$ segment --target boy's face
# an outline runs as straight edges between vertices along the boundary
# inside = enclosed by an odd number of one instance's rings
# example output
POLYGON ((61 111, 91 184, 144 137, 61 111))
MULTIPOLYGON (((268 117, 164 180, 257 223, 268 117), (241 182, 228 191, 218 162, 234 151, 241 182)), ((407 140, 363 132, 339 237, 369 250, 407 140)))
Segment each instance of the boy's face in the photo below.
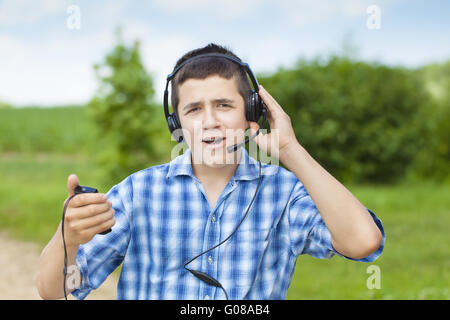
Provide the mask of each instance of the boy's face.
POLYGON ((236 82, 234 78, 226 79, 216 75, 212 75, 204 79, 188 79, 178 87, 179 98, 178 113, 185 140, 191 150, 194 163, 207 165, 208 167, 221 168, 228 164, 237 164, 236 152, 228 153, 226 147, 242 142, 249 124, 245 117, 244 99, 239 93, 236 82), (211 138, 215 138, 214 142, 209 142, 211 138))

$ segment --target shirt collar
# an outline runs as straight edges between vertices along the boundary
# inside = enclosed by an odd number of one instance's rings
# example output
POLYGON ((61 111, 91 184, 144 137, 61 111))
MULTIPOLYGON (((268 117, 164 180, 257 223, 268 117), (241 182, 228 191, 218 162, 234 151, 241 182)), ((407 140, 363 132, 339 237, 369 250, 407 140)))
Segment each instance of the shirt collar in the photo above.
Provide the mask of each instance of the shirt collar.
POLYGON ((174 176, 185 175, 194 176, 193 171, 191 164, 191 150, 188 148, 183 154, 178 156, 169 163, 169 167, 168 172, 166 176, 166 178, 170 178, 174 176))
MULTIPOLYGON (((259 166, 258 161, 251 157, 249 155, 245 148, 241 147, 240 149, 242 154, 239 164, 232 179, 237 180, 251 180, 255 179, 259 177, 259 166)), ((192 166, 191 159, 191 150, 188 148, 183 154, 178 156, 169 163, 169 168, 167 173, 166 178, 170 178, 175 176, 184 175, 195 177, 192 166)))

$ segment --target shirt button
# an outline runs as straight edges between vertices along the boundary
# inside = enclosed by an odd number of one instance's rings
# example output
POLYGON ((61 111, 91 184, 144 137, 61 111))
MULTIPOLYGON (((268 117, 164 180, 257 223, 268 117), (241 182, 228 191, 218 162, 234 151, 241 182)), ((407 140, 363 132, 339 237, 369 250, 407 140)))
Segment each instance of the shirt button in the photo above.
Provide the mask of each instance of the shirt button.
POLYGON ((210 299, 209 295, 205 295, 205 298, 203 299, 208 300, 210 299))
POLYGON ((216 217, 214 214, 211 218, 212 223, 215 223, 216 219, 216 217))
POLYGON ((212 256, 208 256, 208 260, 209 264, 212 264, 213 262, 212 256))

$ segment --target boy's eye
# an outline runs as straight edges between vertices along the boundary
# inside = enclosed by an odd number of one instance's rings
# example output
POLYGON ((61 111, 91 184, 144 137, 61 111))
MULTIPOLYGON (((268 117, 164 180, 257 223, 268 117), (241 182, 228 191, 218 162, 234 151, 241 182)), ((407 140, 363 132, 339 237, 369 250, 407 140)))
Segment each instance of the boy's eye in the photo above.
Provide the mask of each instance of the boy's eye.
POLYGON ((192 112, 193 111, 195 111, 199 108, 195 107, 193 108, 192 108, 189 110, 188 111, 186 114, 188 114, 192 112))
MULTIPOLYGON (((197 111, 197 109, 199 109, 198 107, 194 107, 190 109, 185 113, 188 114, 189 114, 189 113, 197 111)), ((227 108, 232 107, 228 104, 220 104, 219 106, 223 108, 227 108)))

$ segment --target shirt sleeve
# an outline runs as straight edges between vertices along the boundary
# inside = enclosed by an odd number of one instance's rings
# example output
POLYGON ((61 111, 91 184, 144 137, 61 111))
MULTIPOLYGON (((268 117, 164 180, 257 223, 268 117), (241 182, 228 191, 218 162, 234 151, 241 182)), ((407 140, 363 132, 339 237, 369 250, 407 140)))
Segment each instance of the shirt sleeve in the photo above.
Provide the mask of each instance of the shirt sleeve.
POLYGON ((323 259, 332 257, 337 255, 350 260, 365 262, 371 262, 377 259, 381 254, 383 250, 385 241, 385 235, 382 223, 372 211, 366 208, 369 212, 374 221, 382 233, 382 243, 376 251, 364 258, 360 259, 355 259, 342 255, 333 248, 332 244, 331 235, 321 216, 319 211, 304 187, 300 184, 295 187, 292 200, 288 205, 289 223, 291 250, 295 256, 303 254, 308 254, 314 257, 323 259))
POLYGON ((131 198, 131 179, 126 179, 109 190, 107 194, 108 200, 112 202, 112 207, 115 211, 115 216, 116 222, 112 229, 112 231, 105 235, 96 234, 89 242, 79 246, 76 258, 76 262, 81 274, 81 285, 71 293, 76 299, 84 299, 93 289, 97 289, 105 280, 122 262, 125 256, 130 238, 130 202, 126 200, 131 198))

